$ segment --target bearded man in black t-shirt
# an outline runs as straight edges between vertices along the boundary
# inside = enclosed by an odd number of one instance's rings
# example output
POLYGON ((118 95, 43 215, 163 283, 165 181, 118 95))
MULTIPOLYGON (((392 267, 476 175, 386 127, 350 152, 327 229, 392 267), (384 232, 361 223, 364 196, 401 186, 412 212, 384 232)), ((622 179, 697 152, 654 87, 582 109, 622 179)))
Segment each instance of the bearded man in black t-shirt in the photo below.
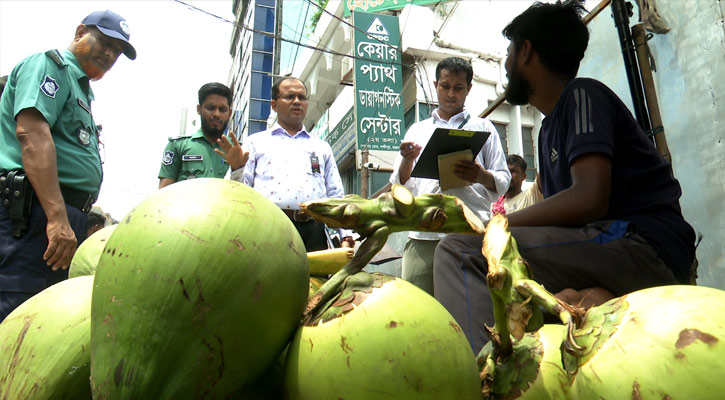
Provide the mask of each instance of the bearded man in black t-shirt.
MULTIPOLYGON (((548 4, 537 3, 515 18, 502 33, 511 41, 505 65, 508 79, 507 100, 516 105, 531 104, 545 115, 539 135, 538 152, 543 201, 507 216, 520 252, 532 268, 534 278, 553 293, 582 292, 593 288, 612 297, 653 286, 688 283, 690 266, 695 254, 693 229, 682 216, 679 204, 681 190, 668 162, 662 158, 621 100, 605 85, 593 79, 575 78, 588 43, 588 31, 581 19, 584 9, 578 0, 548 4)), ((493 309, 486 281, 487 264, 481 253, 482 236, 452 235, 440 242, 435 254, 434 269, 435 296, 448 310, 463 328, 475 353, 488 341, 483 325, 493 325, 493 309)))

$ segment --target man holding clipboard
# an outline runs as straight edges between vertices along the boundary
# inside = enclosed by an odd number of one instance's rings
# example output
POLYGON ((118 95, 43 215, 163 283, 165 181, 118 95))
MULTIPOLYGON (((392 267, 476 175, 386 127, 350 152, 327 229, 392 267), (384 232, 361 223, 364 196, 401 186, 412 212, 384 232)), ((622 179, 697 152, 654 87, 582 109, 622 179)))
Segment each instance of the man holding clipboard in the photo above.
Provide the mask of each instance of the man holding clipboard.
MULTIPOLYGON (((465 100, 472 87, 473 70, 470 62, 457 57, 443 59, 437 66, 435 86, 439 105, 430 118, 412 125, 405 136, 390 179, 390 183, 406 185, 414 195, 441 193, 458 197, 482 219, 488 220, 490 204, 508 189, 511 178, 499 138, 491 121, 471 115, 464 107, 465 100), (451 138, 465 136, 469 132, 488 133, 488 138, 476 154, 469 153, 470 157, 462 155, 460 160, 456 160, 456 155, 441 158, 439 176, 462 179, 465 185, 453 187, 443 190, 439 179, 415 176, 419 170, 416 166, 429 143, 434 144, 434 133, 437 128, 447 128, 454 133, 451 138), (446 167, 446 160, 451 161, 446 167)), ((425 232, 410 232, 402 257, 402 277, 433 295, 433 257, 437 244, 446 234, 425 232)))

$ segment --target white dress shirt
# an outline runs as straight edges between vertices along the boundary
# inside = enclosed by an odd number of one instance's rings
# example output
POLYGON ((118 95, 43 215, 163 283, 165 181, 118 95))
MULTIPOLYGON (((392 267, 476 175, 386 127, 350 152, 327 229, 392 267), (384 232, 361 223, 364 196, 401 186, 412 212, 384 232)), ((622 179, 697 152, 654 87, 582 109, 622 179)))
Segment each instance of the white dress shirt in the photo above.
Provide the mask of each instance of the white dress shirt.
MULTIPOLYGON (((328 143, 318 138, 311 137, 304 127, 292 137, 279 124, 275 123, 270 129, 250 135, 243 144, 244 150, 249 152, 249 159, 244 167, 232 172, 231 179, 241 182, 255 189, 282 209, 298 210, 300 203, 323 198, 340 198, 344 195, 342 181, 331 149, 328 143)), ((340 230, 340 237, 351 236, 351 232, 347 230, 340 230)))
MULTIPOLYGON (((466 186, 441 191, 438 179, 410 177, 404 185, 411 190, 414 195, 441 193, 457 197, 462 201, 483 220, 490 220, 490 204, 507 191, 511 177, 496 129, 489 120, 471 116, 465 108, 462 112, 453 116, 447 121, 440 117, 437 110, 433 111, 431 118, 419 122, 411 126, 402 141, 415 143, 425 148, 434 131, 438 127, 491 132, 480 152, 476 155, 475 160, 493 175, 496 191, 491 191, 482 184, 476 183, 466 186), (468 118, 465 126, 459 126, 468 118)), ((409 238, 424 240, 439 240, 446 236, 442 233, 410 231, 409 238)), ((400 184, 400 166, 403 158, 399 153, 396 158, 393 172, 390 178, 391 184, 400 184)), ((417 158, 414 163, 418 162, 417 158)))

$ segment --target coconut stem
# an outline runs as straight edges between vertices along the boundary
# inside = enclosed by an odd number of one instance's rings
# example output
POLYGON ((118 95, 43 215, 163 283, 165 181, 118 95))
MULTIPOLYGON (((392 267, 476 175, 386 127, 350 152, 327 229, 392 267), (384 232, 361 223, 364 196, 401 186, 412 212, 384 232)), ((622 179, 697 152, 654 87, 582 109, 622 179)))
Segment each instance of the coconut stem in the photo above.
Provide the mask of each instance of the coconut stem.
POLYGON ((456 197, 439 194, 432 195, 428 194, 415 197, 404 185, 394 185, 391 191, 375 199, 366 199, 356 195, 349 195, 342 198, 324 199, 307 202, 300 205, 303 212, 333 228, 345 228, 352 229, 364 238, 353 259, 327 281, 309 301, 303 317, 308 320, 318 313, 318 309, 337 293, 340 287, 347 277, 361 271, 384 246, 390 233, 404 231, 412 231, 476 233, 483 232, 485 228, 481 220, 456 197))
POLYGON ((306 321, 313 319, 319 314, 319 307, 324 304, 331 298, 338 293, 343 283, 348 277, 361 271, 370 261, 384 246, 390 233, 388 226, 379 226, 372 234, 364 239, 355 255, 341 270, 336 273, 326 282, 319 289, 308 302, 305 312, 303 316, 306 321))
POLYGON ((532 297, 533 301, 542 306, 549 312, 554 315, 558 316, 562 323, 569 324, 573 322, 577 325, 586 311, 582 308, 570 305, 556 298, 552 293, 548 291, 540 284, 530 279, 521 279, 516 282, 515 289, 523 295, 532 297))
POLYGON ((527 296, 515 290, 515 284, 520 281, 530 279, 531 272, 528 266, 519 253, 514 239, 509 232, 507 219, 502 216, 495 216, 488 224, 482 247, 482 251, 488 263, 487 283, 492 297, 495 323, 493 330, 499 334, 497 353, 504 354, 510 352, 512 346, 509 335, 513 335, 517 339, 521 339, 526 331, 538 329, 542 321, 540 308, 531 302, 531 296, 527 296))
POLYGON ((345 228, 352 229, 363 237, 371 235, 381 226, 387 226, 390 233, 405 231, 417 231, 455 233, 483 233, 485 228, 481 220, 456 197, 439 194, 427 194, 414 197, 407 188, 401 185, 393 185, 393 190, 375 199, 366 199, 356 195, 348 195, 343 198, 323 199, 302 203, 300 206, 304 213, 332 228, 345 228))
POLYGON ((394 185, 391 190, 392 198, 396 207, 397 212, 403 217, 409 217, 414 211, 415 198, 409 190, 405 186, 399 185, 394 185))
POLYGON ((492 296, 492 302, 494 313, 494 329, 497 333, 498 340, 494 342, 496 345, 496 351, 497 355, 504 355, 510 353, 512 349, 512 345, 508 321, 508 317, 506 313, 506 302, 501 299, 500 296, 492 296))
POLYGON ((574 339, 573 333, 580 324, 586 312, 583 308, 570 305, 558 299, 541 285, 533 280, 531 270, 519 253, 515 240, 508 229, 508 223, 504 216, 495 216, 488 224, 483 244, 483 253, 488 263, 487 283, 492 297, 495 323, 492 336, 498 336, 497 340, 492 340, 497 354, 504 355, 511 351, 512 345, 509 335, 513 335, 518 341, 523 335, 524 331, 531 331, 539 328, 541 323, 537 318, 541 316, 538 305, 558 317, 568 328, 568 338, 565 344, 568 350, 575 353, 583 349, 574 339))
POLYGON ((479 377, 481 381, 482 387, 482 394, 484 399, 488 399, 492 398, 493 390, 494 380, 496 369, 496 364, 494 358, 489 354, 485 359, 483 368, 480 368, 480 372, 479 377))

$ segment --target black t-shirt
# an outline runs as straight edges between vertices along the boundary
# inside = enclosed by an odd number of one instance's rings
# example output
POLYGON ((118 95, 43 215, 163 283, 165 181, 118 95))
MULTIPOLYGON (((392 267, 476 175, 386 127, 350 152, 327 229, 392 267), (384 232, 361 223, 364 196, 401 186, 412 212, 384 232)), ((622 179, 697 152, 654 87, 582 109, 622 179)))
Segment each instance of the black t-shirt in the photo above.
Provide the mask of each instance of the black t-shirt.
POLYGON ((570 187, 572 183, 570 168, 572 161, 583 154, 598 153, 605 155, 611 160, 612 175, 609 208, 605 219, 623 220, 631 223, 630 227, 650 244, 665 263, 683 283, 689 281, 689 269, 695 254, 694 246, 695 236, 693 229, 682 217, 679 201, 681 191, 679 183, 672 175, 669 163, 660 156, 652 142, 645 134, 622 101, 605 85, 593 79, 577 78, 568 83, 553 110, 543 121, 539 139, 539 153, 542 190, 546 198, 570 187))

